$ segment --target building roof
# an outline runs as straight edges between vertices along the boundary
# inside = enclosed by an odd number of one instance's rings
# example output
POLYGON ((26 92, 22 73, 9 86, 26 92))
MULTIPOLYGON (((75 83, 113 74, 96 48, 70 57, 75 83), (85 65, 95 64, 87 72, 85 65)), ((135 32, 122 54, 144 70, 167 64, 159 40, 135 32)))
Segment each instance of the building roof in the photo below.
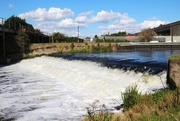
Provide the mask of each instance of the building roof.
POLYGON ((169 28, 172 27, 180 25, 180 21, 177 21, 175 22, 163 25, 160 25, 160 26, 153 29, 155 31, 167 29, 171 29, 169 28))
POLYGON ((135 39, 136 36, 128 35, 126 36, 125 37, 126 40, 131 40, 135 39))
MULTIPOLYGON (((177 21, 175 22, 163 25, 161 25, 158 27, 152 29, 159 35, 169 35, 172 33, 172 29, 173 27, 173 31, 177 31, 179 30, 174 30, 174 28, 180 26, 180 21, 177 21)), ((179 32, 178 31, 178 33, 179 33, 179 32)))

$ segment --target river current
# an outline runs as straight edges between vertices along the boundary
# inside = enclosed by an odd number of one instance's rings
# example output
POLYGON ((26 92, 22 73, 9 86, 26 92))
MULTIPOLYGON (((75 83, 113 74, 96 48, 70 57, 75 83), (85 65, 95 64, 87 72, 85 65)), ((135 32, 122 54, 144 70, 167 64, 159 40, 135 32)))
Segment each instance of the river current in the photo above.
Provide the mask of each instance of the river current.
POLYGON ((135 84, 138 86, 138 90, 144 93, 152 93, 157 90, 167 87, 166 83, 167 65, 168 58, 172 55, 180 54, 180 50, 176 50, 172 51, 164 51, 142 52, 118 52, 112 53, 90 54, 60 55, 53 57, 47 56, 43 56, 30 59, 25 59, 18 63, 12 65, 0 67, 0 117, 12 118, 12 117, 19 121, 52 120, 81 120, 87 113, 86 108, 90 106, 94 102, 98 100, 100 104, 105 104, 110 111, 116 112, 115 107, 122 103, 121 94, 125 89, 127 87, 135 84))

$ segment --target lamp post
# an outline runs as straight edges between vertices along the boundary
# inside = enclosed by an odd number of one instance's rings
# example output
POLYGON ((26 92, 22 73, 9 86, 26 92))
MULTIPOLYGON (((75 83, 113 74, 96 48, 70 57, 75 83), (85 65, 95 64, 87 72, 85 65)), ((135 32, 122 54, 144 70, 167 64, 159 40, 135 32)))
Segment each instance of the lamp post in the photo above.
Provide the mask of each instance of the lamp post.
POLYGON ((78 44, 79 42, 79 25, 78 27, 78 44))

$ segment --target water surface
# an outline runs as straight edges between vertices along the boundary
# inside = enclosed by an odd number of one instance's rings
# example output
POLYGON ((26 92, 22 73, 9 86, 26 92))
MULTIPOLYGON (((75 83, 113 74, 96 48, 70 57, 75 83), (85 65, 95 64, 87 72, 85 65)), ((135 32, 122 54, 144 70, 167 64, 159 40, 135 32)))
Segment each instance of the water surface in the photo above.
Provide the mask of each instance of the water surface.
POLYGON ((0 67, 0 101, 1 99, 0 108, 0 116, 8 118, 14 117, 19 121, 28 121, 37 120, 41 121, 48 120, 79 120, 86 115, 86 107, 90 106, 94 101, 98 100, 100 104, 105 104, 110 111, 115 111, 115 107, 119 105, 115 100, 122 104, 121 94, 125 89, 126 87, 134 84, 138 84, 138 89, 144 93, 152 93, 154 90, 163 88, 166 84, 167 59, 173 54, 180 54, 180 51, 158 51, 154 52, 124 52, 110 53, 78 55, 66 55, 55 57, 44 56, 31 59, 22 60, 21 62, 8 66, 0 67))

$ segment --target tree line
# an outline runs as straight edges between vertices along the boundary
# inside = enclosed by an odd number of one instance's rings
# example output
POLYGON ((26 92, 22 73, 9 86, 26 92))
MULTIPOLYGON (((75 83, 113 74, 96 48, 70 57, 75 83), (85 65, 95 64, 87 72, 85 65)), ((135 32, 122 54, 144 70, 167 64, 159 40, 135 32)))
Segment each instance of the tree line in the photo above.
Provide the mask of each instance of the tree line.
MULTIPOLYGON (((51 34, 44 34, 40 29, 36 29, 30 24, 26 22, 26 20, 14 15, 5 20, 2 26, 7 29, 10 29, 15 31, 15 33, 11 34, 10 33, 6 33, 6 45, 5 43, 6 49, 6 53, 12 53, 10 54, 17 53, 29 53, 30 50, 29 49, 31 44, 36 43, 51 43, 68 42, 83 42, 83 39, 76 37, 70 37, 66 36, 62 33, 58 32, 55 32, 50 35, 51 34), (11 48, 15 48, 16 49, 11 49, 11 48), (12 40, 14 41, 11 41, 12 40)), ((0 42, 0 46, 4 44, 0 42)))
POLYGON ((129 34, 124 31, 122 32, 120 31, 116 33, 108 34, 110 33, 103 35, 100 36, 104 36, 104 39, 99 39, 99 38, 96 34, 94 37, 95 41, 98 42, 105 42, 103 41, 110 42, 130 42, 124 38, 125 39, 120 38, 122 39, 119 38, 118 40, 110 39, 109 40, 107 39, 105 40, 106 35, 108 37, 118 37, 133 36, 137 36, 138 40, 138 41, 143 42, 150 42, 153 38, 153 36, 157 36, 156 32, 152 29, 150 28, 145 28, 147 29, 142 29, 141 32, 133 34, 129 34))

